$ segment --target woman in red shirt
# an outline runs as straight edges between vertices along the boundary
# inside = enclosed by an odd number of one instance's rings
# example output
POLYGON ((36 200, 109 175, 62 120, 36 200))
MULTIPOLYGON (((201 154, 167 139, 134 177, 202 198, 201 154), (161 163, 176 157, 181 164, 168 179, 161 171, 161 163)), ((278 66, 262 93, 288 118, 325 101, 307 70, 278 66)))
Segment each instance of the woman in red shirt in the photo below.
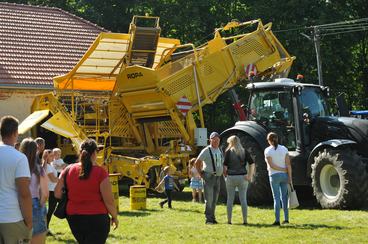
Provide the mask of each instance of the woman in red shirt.
POLYGON ((64 185, 64 175, 66 172, 66 183, 68 192, 67 215, 67 220, 74 236, 79 244, 88 243, 105 243, 110 229, 110 219, 108 214, 111 214, 111 225, 114 225, 115 230, 118 226, 117 211, 115 207, 112 192, 111 185, 109 181, 108 174, 104 169, 96 164, 97 154, 97 144, 93 139, 88 139, 81 144, 80 162, 67 167, 61 174, 54 193, 56 198, 61 198, 62 193, 62 189, 64 185))

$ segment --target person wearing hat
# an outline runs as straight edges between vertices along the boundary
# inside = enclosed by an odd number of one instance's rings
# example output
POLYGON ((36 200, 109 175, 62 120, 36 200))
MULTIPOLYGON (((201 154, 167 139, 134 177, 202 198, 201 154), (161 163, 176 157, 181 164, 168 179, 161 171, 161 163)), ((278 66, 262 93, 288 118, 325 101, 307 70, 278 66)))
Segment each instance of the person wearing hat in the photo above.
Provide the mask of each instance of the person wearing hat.
POLYGON ((215 214, 215 210, 220 190, 221 179, 223 176, 223 165, 224 159, 223 154, 219 148, 220 142, 220 135, 216 132, 212 132, 210 135, 210 145, 204 148, 200 153, 195 163, 197 169, 203 179, 204 183, 205 212, 206 224, 217 224, 215 214))

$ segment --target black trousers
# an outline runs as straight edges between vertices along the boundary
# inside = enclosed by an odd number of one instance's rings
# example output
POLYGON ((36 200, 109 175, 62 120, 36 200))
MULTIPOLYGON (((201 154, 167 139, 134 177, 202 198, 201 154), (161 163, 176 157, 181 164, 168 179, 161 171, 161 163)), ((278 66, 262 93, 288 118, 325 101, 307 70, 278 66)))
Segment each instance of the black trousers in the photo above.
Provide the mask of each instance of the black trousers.
POLYGON ((79 244, 104 244, 108 236, 110 229, 110 217, 106 214, 100 214, 96 215, 71 215, 67 216, 67 220, 71 230, 74 236, 79 244))
POLYGON ((165 205, 163 204, 168 203, 168 207, 171 208, 172 208, 172 190, 168 189, 169 190, 165 190, 165 192, 167 199, 161 202, 161 205, 165 205))
POLYGON ((49 229, 49 224, 52 216, 56 208, 57 202, 57 200, 54 195, 54 191, 49 191, 48 207, 47 218, 47 229, 49 229))

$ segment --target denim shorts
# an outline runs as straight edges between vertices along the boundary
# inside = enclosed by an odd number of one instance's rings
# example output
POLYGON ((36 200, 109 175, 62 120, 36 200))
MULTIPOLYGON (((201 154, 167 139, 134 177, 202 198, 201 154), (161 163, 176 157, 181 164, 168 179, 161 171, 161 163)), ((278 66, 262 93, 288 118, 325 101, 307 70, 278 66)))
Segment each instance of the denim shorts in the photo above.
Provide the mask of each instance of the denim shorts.
POLYGON ((191 179, 190 186, 193 189, 198 189, 202 190, 203 188, 203 184, 202 179, 197 179, 192 177, 191 179))
POLYGON ((47 231, 46 222, 46 213, 45 208, 43 205, 42 207, 38 198, 33 198, 32 201, 32 215, 33 229, 33 233, 31 234, 35 235, 40 234, 47 231))

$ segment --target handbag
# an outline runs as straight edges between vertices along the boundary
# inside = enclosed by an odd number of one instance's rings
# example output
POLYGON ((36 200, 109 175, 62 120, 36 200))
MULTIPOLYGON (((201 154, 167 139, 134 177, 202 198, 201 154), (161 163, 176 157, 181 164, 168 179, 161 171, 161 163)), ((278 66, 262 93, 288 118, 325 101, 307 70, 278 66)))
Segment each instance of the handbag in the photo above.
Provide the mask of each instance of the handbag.
POLYGON ((56 208, 54 212, 54 215, 58 218, 62 219, 66 218, 67 214, 66 211, 68 199, 67 192, 68 192, 67 187, 66 177, 68 173, 69 169, 69 167, 68 166, 65 170, 64 179, 64 185, 62 189, 62 196, 58 203, 56 208))
POLYGON ((289 195, 288 202, 288 206, 290 209, 297 208, 299 205, 299 200, 298 202, 297 194, 292 184, 289 184, 288 187, 288 197, 289 195))

